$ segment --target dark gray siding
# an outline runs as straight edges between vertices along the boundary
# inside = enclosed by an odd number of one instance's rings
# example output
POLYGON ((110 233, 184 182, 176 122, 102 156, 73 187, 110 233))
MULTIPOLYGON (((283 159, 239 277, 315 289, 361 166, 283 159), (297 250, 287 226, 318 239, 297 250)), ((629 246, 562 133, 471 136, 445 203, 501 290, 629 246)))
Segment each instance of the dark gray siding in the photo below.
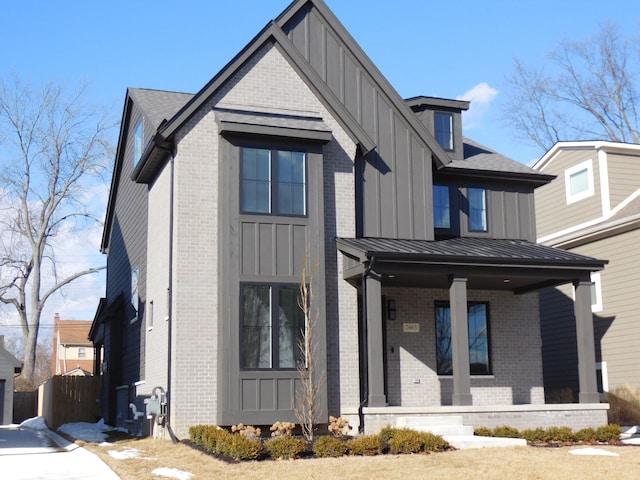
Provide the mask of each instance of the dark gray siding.
MULTIPOLYGON (((243 138, 231 137, 221 142, 220 161, 220 255, 222 268, 219 289, 221 305, 219 309, 220 366, 218 425, 229 425, 241 422, 267 426, 278 421, 297 421, 291 406, 300 374, 295 370, 241 370, 240 365, 240 286, 242 282, 280 283, 299 285, 305 256, 308 252, 311 263, 317 260, 320 266, 324 265, 324 210, 322 146, 305 143, 275 142, 264 137, 258 138, 248 136, 243 138), (240 148, 246 145, 273 148, 290 148, 308 152, 308 217, 292 217, 240 214, 239 193, 239 178, 240 148)), ((320 267, 313 278, 314 302, 318 309, 317 335, 320 371, 326 371, 325 284, 324 268, 320 267)), ((327 393, 324 385, 319 400, 326 415, 327 393)))
POLYGON ((540 311, 543 365, 544 386, 547 399, 552 400, 565 390, 570 389, 576 398, 579 390, 577 353, 576 326, 573 308, 573 300, 570 296, 570 286, 565 286, 562 290, 557 288, 546 289, 540 292, 540 311))
POLYGON ((526 240, 532 242, 536 241, 534 194, 531 187, 503 183, 477 182, 472 182, 460 177, 450 177, 436 176, 434 184, 450 186, 451 196, 452 227, 450 231, 439 231, 438 233, 455 236, 479 236, 500 239, 511 239, 526 240), (488 232, 468 232, 468 210, 466 200, 466 187, 478 187, 487 189, 488 223, 488 232))
POLYGON ((295 46, 324 81, 353 118, 376 143, 377 148, 357 161, 364 163, 358 169, 359 194, 360 198, 358 215, 359 235, 364 236, 413 239, 433 239, 433 217, 431 209, 431 190, 432 152, 401 110, 405 109, 402 99, 389 97, 386 92, 393 90, 373 65, 363 65, 360 59, 365 55, 352 50, 358 46, 347 45, 320 12, 314 9, 304 9, 290 20, 283 28, 295 46))
MULTIPOLYGON (((105 374, 105 400, 104 411, 109 421, 115 422, 115 387, 132 384, 143 379, 144 369, 144 310, 146 295, 147 189, 147 185, 137 184, 130 179, 133 168, 133 133, 141 114, 133 105, 129 107, 130 116, 127 120, 127 134, 121 146, 119 167, 117 189, 115 211, 108 245, 106 291, 107 304, 112 305, 122 297, 123 303, 109 319, 108 332, 105 336, 105 356, 107 360, 107 370, 105 374), (137 320, 131 321, 134 313, 131 301, 131 272, 137 265, 139 269, 138 300, 139 309, 137 320)), ((149 137, 152 128, 143 121, 146 141, 149 137)))

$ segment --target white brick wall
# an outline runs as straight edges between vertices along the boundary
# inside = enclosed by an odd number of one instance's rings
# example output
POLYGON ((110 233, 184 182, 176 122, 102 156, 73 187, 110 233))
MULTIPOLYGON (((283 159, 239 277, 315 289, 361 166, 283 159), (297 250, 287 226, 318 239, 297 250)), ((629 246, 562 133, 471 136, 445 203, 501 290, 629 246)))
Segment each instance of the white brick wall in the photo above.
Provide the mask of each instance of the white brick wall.
MULTIPOLYGON (((517 296, 507 292, 468 290, 468 300, 489 302, 490 353, 493 376, 471 377, 471 390, 474 405, 540 404, 544 402, 537 295, 533 294, 517 296)), ((451 404, 453 383, 451 377, 437 377, 436 369, 434 301, 449 301, 448 290, 383 288, 383 295, 396 301, 397 320, 387 322, 388 404, 400 406, 434 406, 451 404), (403 323, 419 323, 420 333, 404 333, 402 327, 403 323)))
MULTIPOLYGON (((175 160, 175 181, 176 197, 174 223, 173 366, 172 425, 178 435, 184 435, 191 424, 214 422, 217 405, 217 299, 218 257, 218 173, 219 133, 212 108, 216 106, 257 111, 319 114, 335 136, 324 148, 326 243, 327 328, 329 353, 327 373, 331 413, 338 414, 341 406, 347 404, 352 408, 358 405, 357 298, 355 289, 341 279, 342 260, 335 247, 335 236, 353 236, 355 232, 355 207, 353 169, 356 148, 354 143, 277 50, 268 46, 260 51, 182 130, 177 140, 177 154, 175 160)), ((162 254, 162 249, 156 250, 156 244, 164 242, 161 232, 156 232, 150 215, 149 274, 149 299, 162 298, 166 266, 154 263, 162 254)), ((166 340, 157 327, 160 323, 160 305, 154 301, 154 330, 146 336, 151 346, 147 355, 147 388, 153 388, 151 380, 162 380, 162 366, 156 372, 152 362, 162 363, 162 342, 166 340)), ((168 199, 168 191, 158 182, 152 189, 150 210, 160 204, 155 197, 168 199)))

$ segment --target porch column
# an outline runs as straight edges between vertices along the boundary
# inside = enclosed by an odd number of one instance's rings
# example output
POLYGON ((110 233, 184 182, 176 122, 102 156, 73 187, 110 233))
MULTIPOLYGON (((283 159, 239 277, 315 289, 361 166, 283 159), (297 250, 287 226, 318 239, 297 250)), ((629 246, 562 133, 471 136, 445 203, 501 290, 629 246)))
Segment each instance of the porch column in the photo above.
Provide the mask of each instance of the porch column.
POLYGON ((368 374, 368 406, 373 407, 383 407, 387 405, 384 387, 383 344, 382 312, 381 289, 381 277, 371 271, 366 278, 365 283, 366 306, 367 350, 368 374))
POLYGON ((576 323, 577 349, 578 356, 579 394, 579 403, 600 403, 597 387, 595 353, 594 335, 593 318, 591 308, 591 287, 592 283, 589 277, 574 280, 575 294, 574 308, 576 323))
POLYGON ((467 278, 455 276, 452 276, 449 290, 450 302, 450 309, 453 377, 453 397, 452 401, 454 406, 472 405, 472 396, 470 390, 470 375, 469 350, 467 296, 467 278))

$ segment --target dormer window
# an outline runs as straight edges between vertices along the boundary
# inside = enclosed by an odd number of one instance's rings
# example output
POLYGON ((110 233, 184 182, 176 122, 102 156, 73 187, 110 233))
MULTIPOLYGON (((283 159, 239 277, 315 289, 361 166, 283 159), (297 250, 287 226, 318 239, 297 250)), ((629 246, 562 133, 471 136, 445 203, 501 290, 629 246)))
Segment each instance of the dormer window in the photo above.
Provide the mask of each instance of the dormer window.
POLYGON ((451 151, 454 149, 453 134, 453 114, 445 112, 434 112, 434 127, 436 140, 444 150, 451 151))

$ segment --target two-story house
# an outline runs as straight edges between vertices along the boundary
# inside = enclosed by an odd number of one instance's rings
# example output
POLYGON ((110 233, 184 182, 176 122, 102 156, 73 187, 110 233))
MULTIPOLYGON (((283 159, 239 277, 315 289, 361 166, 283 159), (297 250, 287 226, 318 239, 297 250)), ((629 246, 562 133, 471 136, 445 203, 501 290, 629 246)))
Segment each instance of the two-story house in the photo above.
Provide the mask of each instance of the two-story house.
POLYGON ((89 320, 61 320, 59 314, 54 314, 52 361, 52 375, 71 375, 88 376, 94 374, 94 351, 92 342, 89 339, 89 333, 93 322, 89 320))
MULTIPOLYGON (((591 307, 593 320, 599 391, 603 393, 620 386, 640 387, 639 355, 637 346, 640 341, 640 325, 639 318, 640 300, 633 286, 640 278, 640 257, 637 250, 640 243, 640 145, 598 141, 559 142, 544 155, 534 167, 537 171, 557 176, 554 181, 536 190, 536 212, 538 241, 546 245, 562 248, 576 253, 608 259, 609 263, 604 271, 591 273, 592 286, 591 307)), ((541 313, 545 386, 549 393, 571 389, 574 393, 578 391, 578 380, 575 323, 572 317, 573 290, 569 284, 552 289, 546 290, 541 294, 541 313)))
POLYGON ((98 308, 91 333, 94 343, 104 350, 103 415, 108 422, 131 420, 130 402, 142 410, 145 397, 166 391, 168 420, 179 437, 197 423, 270 425, 276 421, 294 421, 299 366, 305 359, 296 346, 304 323, 296 301, 305 258, 320 266, 311 281, 318 321, 314 330, 317 375, 323 375, 317 400, 322 412, 317 421, 325 424, 329 415, 343 416, 368 433, 395 421, 434 415, 460 416, 467 425, 511 424, 518 427, 565 424, 575 427, 606 424, 606 407, 598 403, 590 303, 590 274, 604 268, 601 260, 536 244, 534 190, 553 179, 462 137, 462 114, 469 102, 426 97, 403 100, 321 0, 297 0, 271 22, 195 95, 139 89, 127 90, 102 245, 107 255, 107 294, 98 308), (547 285, 575 284, 576 327, 584 348, 579 349, 580 404, 545 406, 537 291, 547 285))

